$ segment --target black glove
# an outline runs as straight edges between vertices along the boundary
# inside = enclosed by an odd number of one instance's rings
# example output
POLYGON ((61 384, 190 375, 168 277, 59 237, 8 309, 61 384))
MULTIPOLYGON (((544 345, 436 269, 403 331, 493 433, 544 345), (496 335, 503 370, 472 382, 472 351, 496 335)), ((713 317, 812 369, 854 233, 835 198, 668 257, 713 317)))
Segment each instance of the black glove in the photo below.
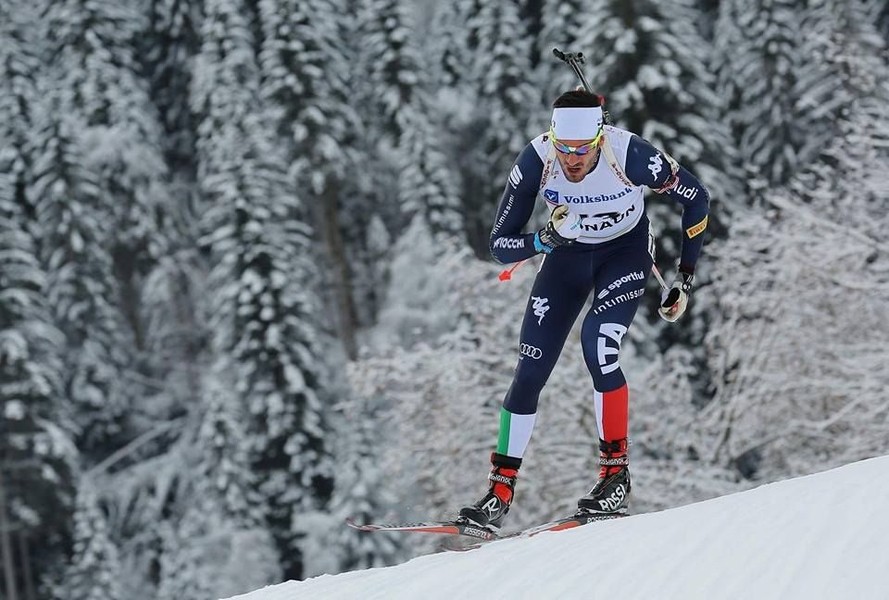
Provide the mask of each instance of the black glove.
POLYGON ((661 305, 658 311, 660 316, 665 320, 669 322, 674 322, 679 319, 686 310, 689 298, 691 292, 694 275, 680 271, 678 271, 670 288, 662 292, 661 305))
POLYGON ((535 233, 534 244, 538 252, 550 253, 556 247, 574 244, 575 239, 582 231, 580 226, 581 216, 570 214, 567 205, 559 205, 552 211, 551 216, 545 227, 535 233))

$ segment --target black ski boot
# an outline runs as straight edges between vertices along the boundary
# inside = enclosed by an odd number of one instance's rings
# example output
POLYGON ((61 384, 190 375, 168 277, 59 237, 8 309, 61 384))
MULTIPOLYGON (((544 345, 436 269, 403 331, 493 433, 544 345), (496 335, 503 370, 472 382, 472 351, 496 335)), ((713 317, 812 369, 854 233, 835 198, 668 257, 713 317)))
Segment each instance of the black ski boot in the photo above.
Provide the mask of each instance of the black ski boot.
POLYGON ((578 513, 607 514, 627 514, 631 483, 628 467, 627 442, 625 438, 611 442, 600 441, 600 470, 598 479, 592 490, 578 501, 578 513))
POLYGON ((484 528, 499 529, 505 516, 508 512, 513 499, 516 477, 523 459, 492 453, 491 458, 493 468, 489 476, 489 489, 485 496, 472 505, 462 508, 459 513, 461 520, 465 520, 484 528))

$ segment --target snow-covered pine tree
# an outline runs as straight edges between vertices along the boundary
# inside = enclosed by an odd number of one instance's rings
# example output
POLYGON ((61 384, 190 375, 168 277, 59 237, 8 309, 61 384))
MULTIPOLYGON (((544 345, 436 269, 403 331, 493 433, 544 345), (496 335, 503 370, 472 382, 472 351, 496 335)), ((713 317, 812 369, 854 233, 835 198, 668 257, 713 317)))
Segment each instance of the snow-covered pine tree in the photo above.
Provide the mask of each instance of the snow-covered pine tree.
MULTIPOLYGON (((73 503, 73 470, 80 460, 65 426, 67 413, 61 400, 63 375, 61 355, 64 344, 63 335, 53 327, 50 310, 42 293, 46 278, 37 258, 35 245, 27 228, 28 220, 23 214, 20 197, 16 199, 13 162, 21 158, 11 156, 14 145, 3 145, 0 156, 0 276, 4 289, 0 302, 0 432, 0 472, 8 513, 1 516, 9 528, 0 535, 11 535, 27 541, 30 551, 28 556, 16 556, 12 560, 22 577, 29 571, 33 579, 23 583, 32 589, 43 579, 58 575, 53 571, 66 560, 66 548, 63 542, 68 530, 68 519, 73 503)), ((0 100, 0 121, 5 122, 6 110, 0 100)), ((0 143, 7 139, 0 133, 0 143)))
MULTIPOLYGON (((884 233, 884 226, 889 215, 889 188, 885 176, 889 155, 889 63, 885 59, 889 54, 889 40, 881 36, 865 13, 855 10, 855 3, 848 4, 836 1, 824 17, 835 25, 832 34, 825 40, 832 84, 848 101, 837 109, 835 116, 838 143, 827 144, 823 149, 823 160, 853 181, 857 180, 863 184, 860 193, 854 200, 838 188, 833 198, 829 186, 820 201, 813 201, 814 209, 853 208, 860 217, 855 222, 856 227, 872 240, 882 240, 884 233)), ((838 186, 840 181, 824 178, 826 183, 838 186)))
MULTIPOLYGON (((808 58, 800 50, 799 22, 805 15, 807 3, 800 0, 725 0, 720 4, 714 39, 713 66, 717 76, 716 90, 728 109, 726 121, 730 127, 734 143, 739 150, 739 160, 746 170, 744 177, 749 193, 771 185, 786 183, 801 164, 815 157, 800 155, 801 144, 806 133, 800 125, 795 84, 808 58)), ((748 203, 756 197, 748 197, 748 203)))
POLYGON ((254 24, 247 4, 238 0, 207 1, 201 48, 196 60, 191 104, 198 120, 198 178, 204 209, 201 222, 202 242, 211 264, 206 307, 216 368, 230 369, 236 391, 250 418, 247 438, 252 466, 259 472, 259 485, 270 531, 275 537, 281 557, 284 577, 302 576, 303 537, 314 534, 300 529, 299 516, 327 504, 332 490, 333 470, 327 438, 330 432, 326 390, 331 372, 318 325, 321 321, 311 250, 316 234, 305 223, 304 191, 296 190, 288 176, 287 158, 275 135, 276 117, 261 97, 254 24))
POLYGON ((429 104, 425 96, 419 94, 405 110, 411 113, 405 120, 408 126, 401 138, 398 150, 401 165, 397 189, 398 201, 406 215, 425 220, 432 238, 413 240, 415 244, 447 242, 450 246, 465 243, 464 217, 459 208, 458 188, 453 171, 447 157, 436 142, 436 130, 428 118, 429 104))
MULTIPOLYGON (((343 165, 373 164, 376 159, 361 152, 367 136, 357 113, 355 83, 365 75, 355 70, 357 46, 349 3, 342 0, 284 1, 260 1, 259 5, 263 36, 260 60, 263 82, 262 93, 268 104, 278 109, 278 129, 292 156, 291 169, 301 189, 312 198, 312 222, 324 240, 326 251, 317 259, 328 267, 322 270, 322 292, 327 306, 337 306, 339 338, 350 356, 356 355, 355 335, 359 317, 357 304, 364 305, 366 324, 377 313, 378 303, 367 307, 368 291, 382 282, 374 279, 356 289, 352 278, 378 266, 360 258, 376 256, 365 248, 371 223, 379 223, 380 207, 368 206, 363 190, 370 188, 365 169, 343 169, 343 165)), ((383 564, 392 554, 392 540, 378 537, 357 536, 341 527, 344 518, 381 503, 372 473, 378 444, 368 430, 373 416, 360 412, 364 424, 354 431, 354 420, 342 413, 332 422, 337 428, 336 460, 339 467, 330 510, 302 519, 304 526, 320 533, 305 540, 304 576, 383 564)), ((352 394, 343 387, 342 398, 352 394)))
MULTIPOLYGON (((538 0, 519 0, 519 14, 521 19, 525 26, 529 39, 535 41, 539 39, 541 31, 544 25, 544 8, 543 3, 538 0)), ((538 50, 536 43, 526 49, 525 54, 529 58, 532 69, 536 69, 541 59, 546 57, 538 50)))
POLYGON ((62 401, 64 375, 61 357, 65 339, 54 326, 45 294, 46 275, 39 261, 31 204, 25 193, 32 174, 33 159, 28 139, 36 93, 35 80, 39 66, 31 36, 35 21, 24 2, 0 5, 0 88, 0 272, 3 293, 0 299, 0 432, 0 474, 5 514, 0 515, 11 548, 28 547, 27 554, 16 553, 9 561, 19 576, 19 588, 26 597, 47 580, 59 575, 59 566, 67 560, 67 549, 62 540, 67 535, 74 494, 72 468, 79 460, 65 428, 67 412, 62 401))
POLYGON ((406 45, 415 34, 404 25, 416 9, 403 2, 390 0, 355 0, 351 5, 353 16, 348 37, 352 42, 352 67, 357 75, 351 83, 351 101, 362 124, 363 135, 352 141, 364 166, 359 179, 353 181, 361 189, 347 200, 351 217, 340 221, 349 241, 356 314, 362 327, 367 327, 375 321, 380 309, 388 272, 388 249, 380 253, 379 240, 397 238, 409 220, 396 196, 402 159, 398 152, 398 144, 405 126, 399 122, 407 113, 402 108, 410 99, 419 80, 418 59, 406 45))
POLYGON ((723 0, 694 0, 694 3, 700 11, 701 17, 698 23, 699 28, 705 38, 712 44, 713 42, 716 24, 720 5, 723 0))
POLYGON ((163 236, 156 219, 163 217, 163 205, 167 200, 165 185, 167 172, 162 153, 158 115, 149 98, 147 86, 139 76, 139 67, 134 56, 135 41, 145 28, 142 17, 130 2, 98 3, 81 0, 50 2, 45 17, 45 31, 50 43, 50 63, 62 109, 80 115, 86 126, 81 133, 84 166, 95 174, 103 192, 101 206, 113 220, 112 235, 104 242, 114 259, 116 275, 120 282, 120 307, 129 321, 137 345, 140 333, 136 306, 139 280, 163 247, 163 236))
MULTIPOLYGON (((560 94, 579 85, 575 74, 552 55, 553 48, 558 48, 564 52, 582 52, 587 60, 596 62, 604 48, 595 40, 581 36, 581 28, 591 9, 589 2, 582 0, 542 0, 542 27, 535 45, 540 60, 535 71, 535 82, 539 88, 540 102, 547 106, 560 94)), ((605 93, 599 82, 590 80, 597 93, 605 93)))
POLYGON ((398 177, 398 158, 396 150, 404 130, 407 113, 404 108, 410 101, 420 80, 418 57, 410 49, 411 34, 408 25, 411 15, 405 3, 399 0, 358 0, 355 9, 358 26, 356 32, 361 50, 357 57, 358 71, 364 75, 355 87, 361 121, 365 124, 368 156, 374 157, 375 171, 372 186, 379 196, 373 208, 393 230, 403 227, 408 219, 403 215, 399 203, 387 202, 396 188, 398 177), (386 204, 395 204, 387 211, 386 204))
POLYGON ((461 0, 456 2, 434 4, 428 18, 435 35, 428 38, 429 53, 435 65, 433 84, 439 88, 439 94, 451 102, 442 107, 456 112, 447 118, 456 118, 460 116, 458 110, 467 110, 472 107, 458 103, 458 97, 471 69, 473 56, 467 52, 469 34, 468 29, 468 13, 472 6, 470 1, 461 0))
MULTIPOLYGON (((96 480, 100 482, 103 498, 113 509, 109 525, 119 543, 120 560, 126 565, 127 577, 122 583, 125 597, 152 596, 156 587, 169 586, 168 573, 162 565, 177 558, 169 556, 170 544, 166 534, 178 535, 182 528, 178 526, 196 494, 194 487, 206 484, 206 472, 192 465, 199 464, 193 457, 207 441, 196 437, 194 430, 202 425, 202 416, 209 411, 203 404, 208 355, 205 344, 209 336, 201 303, 207 292, 205 262, 183 236, 169 254, 161 258, 141 286, 140 317, 145 325, 143 345, 149 372, 144 378, 146 390, 142 403, 144 417, 139 437, 98 465, 96 480)), ((175 545, 183 552, 191 549, 189 536, 183 536, 175 545)), ((203 599, 206 595, 190 596, 183 591, 180 600, 188 598, 203 599)))
POLYGON ((140 283, 165 244, 156 220, 163 217, 163 203, 168 201, 165 188, 166 170, 159 143, 157 118, 133 58, 133 42, 142 24, 130 3, 109 4, 70 0, 46 3, 39 30, 48 41, 42 85, 44 117, 32 138, 43 155, 35 195, 41 205, 43 250, 55 295, 52 300, 72 351, 70 390, 81 409, 87 452, 108 453, 102 444, 119 445, 134 433, 125 431, 133 398, 141 394, 140 378, 126 375, 134 368, 143 333, 139 312, 140 283), (80 185, 78 204, 71 204, 64 194, 64 187, 80 185), (81 276, 91 270, 98 286, 81 276))
POLYGON ((889 313, 889 249, 884 240, 889 190, 883 175, 889 167, 889 74, 880 58, 886 45, 869 22, 842 18, 848 4, 836 3, 836 12, 823 15, 830 20, 823 50, 836 92, 848 100, 833 114, 838 135, 787 186, 763 197, 768 204, 733 223, 731 238, 719 250, 719 307, 724 313, 707 338, 714 372, 719 373, 717 395, 706 411, 700 453, 705 460, 733 466, 745 476, 771 481, 813 471, 812 457, 818 457, 818 470, 887 452, 884 430, 889 420, 889 406, 883 392, 887 385, 884 350, 889 342, 885 326, 889 313))
POLYGON ((195 426, 186 433, 187 443, 179 445, 176 456, 184 467, 179 470, 188 475, 177 477, 171 510, 176 516, 166 522, 162 533, 163 551, 160 560, 161 569, 158 587, 158 600, 196 600, 224 597, 245 592, 280 581, 279 556, 272 537, 265 527, 260 495, 256 489, 257 474, 250 470, 246 427, 248 422, 232 381, 233 368, 214 372, 206 378, 203 410, 192 422, 195 426))
POLYGON ((108 445, 119 444, 127 435, 124 430, 129 405, 124 374, 132 342, 115 301, 117 297, 112 258, 104 244, 113 236, 110 216, 102 209, 104 202, 98 178, 81 163, 83 149, 77 134, 85 125, 74 115, 65 113, 61 104, 49 96, 41 106, 31 134, 31 142, 34 146, 34 179, 27 191, 36 206, 34 230, 39 240, 38 251, 48 278, 44 291, 55 322, 66 338, 64 389, 68 390, 76 427, 75 434, 82 452, 96 459, 107 452, 108 445))
POLYGON ((199 0, 150 0, 140 3, 145 12, 146 30, 136 41, 139 61, 148 79, 151 99, 158 112, 164 135, 161 141, 164 148, 167 162, 175 179, 181 178, 191 181, 194 176, 194 142, 195 130, 188 102, 189 88, 191 81, 190 63, 199 48, 200 41, 198 33, 202 19, 201 11, 203 2, 199 0))
MULTIPOLYGON (((463 97, 464 113, 440 124, 442 131, 450 130, 453 162, 462 176, 460 192, 462 212, 466 225, 468 240, 478 255, 487 257, 491 220, 504 187, 510 166, 529 139, 529 121, 534 114, 533 136, 542 131, 548 117, 546 106, 535 102, 538 91, 534 86, 527 41, 528 35, 519 13, 519 2, 512 0, 496 4, 474 0, 465 0, 455 16, 466 21, 460 28, 461 37, 450 43, 467 57, 471 57, 464 68, 457 88, 463 97)), ((432 107, 431 114, 445 113, 432 107)))
POLYGON ((352 266, 346 240, 360 242, 373 212, 361 210, 364 201, 360 193, 364 169, 344 168, 344 165, 360 165, 369 159, 360 154, 358 141, 365 136, 354 107, 351 86, 361 75, 354 70, 350 14, 346 0, 261 0, 258 5, 263 34, 259 56, 262 73, 262 94, 270 106, 276 107, 278 133, 289 151, 292 172, 300 189, 316 201, 309 204, 311 222, 325 244, 317 259, 326 267, 319 270, 325 283, 321 286, 325 304, 337 307, 335 323, 338 336, 351 357, 356 353, 357 299, 352 293, 353 271, 367 265, 352 266))
POLYGON ((321 168, 320 172, 296 173, 300 183, 314 196, 323 196, 329 187, 336 193, 347 178, 345 172, 336 170, 330 163, 336 161, 348 164, 361 158, 350 142, 361 133, 362 126, 353 107, 349 104, 352 99, 351 87, 354 74, 352 48, 341 37, 349 31, 350 23, 344 19, 348 0, 312 0, 305 2, 290 0, 259 0, 258 6, 263 35, 259 57, 262 77, 262 95, 280 111, 276 125, 279 131, 293 146, 298 159, 307 161, 310 167, 321 168), (302 157, 303 153, 312 153, 312 157, 302 157))
MULTIPOLYGON (((197 134, 195 120, 189 105, 193 60, 200 43, 198 30, 201 26, 203 2, 196 0, 151 0, 139 5, 143 12, 142 24, 145 29, 134 41, 138 61, 147 81, 150 98, 158 116, 160 143, 170 177, 167 187, 168 198, 157 215, 164 242, 163 253, 140 280, 138 304, 142 335, 141 339, 143 374, 149 385, 146 390, 148 427, 166 427, 189 412, 201 394, 203 345, 207 337, 206 323, 200 309, 201 299, 206 290, 206 264, 198 248, 195 138, 197 134)), ((139 489, 141 493, 154 488, 154 482, 143 480, 144 488, 117 485, 118 489, 139 489)), ((160 454, 170 450, 165 441, 156 448, 160 454)), ((149 523, 157 516, 143 514, 149 523)), ((121 502, 127 503, 133 499, 120 497, 121 502)))
MULTIPOLYGON (((152 372, 147 375, 163 382, 161 394, 176 396, 184 393, 196 398, 199 349, 205 332, 197 307, 206 273, 197 249, 196 234, 196 153, 195 149, 196 125, 189 103, 193 59, 200 45, 199 30, 202 19, 203 0, 151 0, 143 3, 145 32, 136 39, 137 57, 147 80, 151 100, 157 112, 162 134, 160 142, 170 176, 167 186, 169 201, 164 204, 160 224, 167 244, 164 252, 142 282, 139 302, 146 362, 152 372)), ((174 400, 173 405, 188 405, 174 400)))
POLYGON ((204 600, 210 598, 227 598, 282 581, 273 537, 265 529, 232 530, 232 522, 221 517, 219 511, 205 502, 187 506, 175 530, 170 523, 163 523, 159 532, 163 542, 163 551, 159 560, 160 582, 156 596, 157 600, 204 600))
POLYGON ((405 109, 415 94, 421 79, 420 70, 421 66, 413 44, 410 26, 412 17, 411 9, 401 0, 358 0, 356 9, 359 25, 357 33, 360 37, 362 51, 358 59, 359 71, 364 74, 365 84, 360 89, 363 99, 368 101, 361 113, 362 120, 368 124, 369 136, 382 136, 390 147, 394 147, 407 125, 404 120, 409 115, 405 109))
MULTIPOLYGON (((343 525, 346 518, 374 520, 404 500, 391 485, 392 480, 381 464, 381 459, 392 452, 391 443, 379 424, 385 422, 389 415, 384 409, 390 401, 382 394, 369 398, 350 390, 337 405, 338 442, 335 451, 337 470, 336 484, 329 510, 312 515, 312 527, 321 533, 307 542, 305 557, 306 577, 396 564, 407 558, 403 541, 391 536, 361 535, 343 525)), ((347 369, 354 363, 349 362, 347 369)))
POLYGON ((394 232, 401 232, 416 214, 427 221, 433 234, 455 239, 463 239, 463 225, 458 206, 453 172, 447 170, 447 158, 440 148, 439 133, 430 114, 428 67, 420 50, 420 42, 412 33, 414 26, 412 10, 402 0, 361 0, 359 16, 362 24, 359 30, 363 50, 361 68, 367 80, 362 92, 370 101, 366 103, 362 118, 368 126, 367 135, 376 141, 374 151, 383 164, 374 186, 387 193, 382 199, 396 197, 397 214, 385 215, 384 220, 394 232))
MULTIPOLYGON (((3 178, 3 201, 18 206, 14 209, 27 213, 32 210, 24 193, 30 172, 32 160, 29 155, 28 134, 34 120, 34 103, 38 94, 37 83, 40 66, 39 48, 33 28, 37 18, 32 6, 23 0, 15 0, 0 5, 0 34, 5 41, 0 47, 0 85, 3 92, 0 96, 0 137, 3 141, 3 153, 4 167, 0 174, 3 178)), ((5 210, 14 208, 10 205, 5 210)))
POLYGON ((106 516, 93 487, 94 483, 88 479, 83 479, 79 485, 74 516, 73 555, 62 582, 55 591, 55 599, 60 600, 75 598, 86 600, 121 600, 126 597, 122 593, 121 582, 126 576, 119 559, 118 552, 111 538, 112 534, 108 530, 106 516))
POLYGON ((800 23, 800 28, 806 32, 802 42, 801 51, 808 59, 797 75, 793 92, 801 128, 806 134, 800 141, 799 153, 802 158, 816 156, 838 136, 841 122, 838 118, 848 105, 861 100, 861 90, 851 87, 842 80, 849 77, 847 61, 840 54, 850 38, 854 38, 857 44, 866 46, 873 50, 874 56, 872 63, 876 73, 885 71, 885 61, 880 61, 879 57, 886 49, 885 41, 878 38, 879 34, 872 24, 872 9, 860 0, 851 2, 839 0, 813 0, 808 3, 807 9, 800 23))
POLYGON ((889 1, 885 0, 859 0, 865 3, 868 8, 870 18, 872 18, 878 32, 882 33, 884 39, 889 39, 889 1))

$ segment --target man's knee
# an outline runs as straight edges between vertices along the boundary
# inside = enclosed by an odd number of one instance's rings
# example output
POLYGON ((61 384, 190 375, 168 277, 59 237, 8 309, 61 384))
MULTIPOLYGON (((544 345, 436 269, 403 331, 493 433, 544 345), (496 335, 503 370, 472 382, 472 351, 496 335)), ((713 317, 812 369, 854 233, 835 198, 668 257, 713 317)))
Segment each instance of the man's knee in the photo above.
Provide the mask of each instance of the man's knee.
POLYGON ((504 402, 504 406, 507 410, 520 414, 528 414, 536 411, 537 404, 539 396, 548 379, 552 368, 548 362, 543 362, 543 356, 541 350, 534 346, 522 344, 522 354, 515 372, 512 383, 504 402))
MULTIPOLYGON (((620 381, 623 377, 620 368, 619 358, 623 339, 629 329, 621 323, 601 322, 582 339, 585 360, 594 380, 597 389, 610 389, 608 380, 620 381)), ((619 383, 614 387, 619 387, 619 383)))

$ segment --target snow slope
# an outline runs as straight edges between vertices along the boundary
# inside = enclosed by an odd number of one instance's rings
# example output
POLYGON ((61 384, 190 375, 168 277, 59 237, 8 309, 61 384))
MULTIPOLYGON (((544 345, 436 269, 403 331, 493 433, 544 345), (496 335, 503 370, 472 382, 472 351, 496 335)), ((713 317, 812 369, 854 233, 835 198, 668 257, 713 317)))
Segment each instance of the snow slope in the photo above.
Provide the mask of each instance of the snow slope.
POLYGON ((756 489, 658 513, 645 514, 521 540, 504 540, 467 553, 441 553, 417 558, 397 566, 318 577, 300 582, 288 582, 239 596, 237 600, 336 600, 595 599, 644 600, 695 599, 828 599, 889 600, 889 456, 859 462, 822 473, 767 485, 756 489))

